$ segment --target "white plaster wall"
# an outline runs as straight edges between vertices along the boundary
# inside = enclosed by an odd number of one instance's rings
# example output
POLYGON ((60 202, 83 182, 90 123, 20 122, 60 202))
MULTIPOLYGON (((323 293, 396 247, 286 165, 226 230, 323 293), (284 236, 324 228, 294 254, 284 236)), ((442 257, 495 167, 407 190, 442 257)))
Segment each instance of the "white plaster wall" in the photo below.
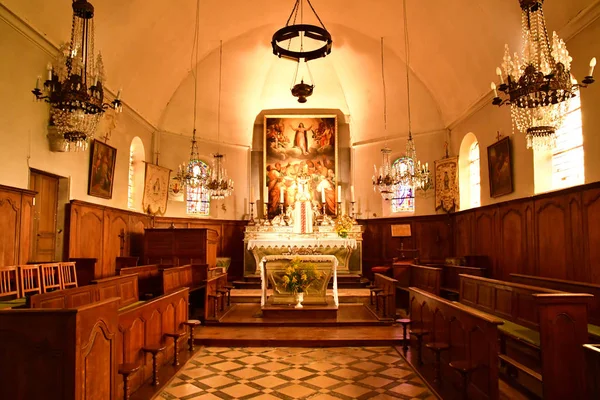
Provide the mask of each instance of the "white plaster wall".
MULTIPOLYGON (((146 159, 150 160, 152 139, 152 128, 138 119, 134 114, 126 110, 118 116, 118 121, 108 144, 117 148, 117 156, 112 199, 103 199, 87 195, 90 151, 78 153, 58 153, 50 152, 46 137, 49 114, 49 106, 43 102, 36 102, 31 91, 35 85, 36 77, 45 74, 45 67, 52 57, 46 50, 0 19, 0 52, 3 56, 0 66, 0 184, 21 188, 27 188, 29 184, 29 167, 70 178, 70 199, 77 199, 124 209, 127 209, 127 191, 129 146, 133 137, 138 136, 142 139, 146 152, 146 159)), ((103 136, 107 128, 105 123, 100 125, 97 136, 103 136)), ((107 71, 109 79, 111 71, 107 71)))

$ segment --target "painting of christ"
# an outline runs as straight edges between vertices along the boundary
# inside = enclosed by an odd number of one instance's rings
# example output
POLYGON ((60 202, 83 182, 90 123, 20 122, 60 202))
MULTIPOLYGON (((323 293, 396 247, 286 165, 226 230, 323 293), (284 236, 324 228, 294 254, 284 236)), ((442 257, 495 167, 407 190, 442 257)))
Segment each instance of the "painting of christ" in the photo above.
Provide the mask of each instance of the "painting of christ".
POLYGON ((268 205, 268 212, 270 219, 279 213, 279 204, 282 191, 285 207, 293 206, 300 191, 305 188, 312 204, 320 208, 324 199, 325 205, 325 211, 332 216, 336 213, 337 155, 337 119, 335 115, 288 115, 284 116, 265 116, 264 127, 264 181, 267 188, 266 201, 268 205), (309 182, 300 189, 299 180, 309 182))

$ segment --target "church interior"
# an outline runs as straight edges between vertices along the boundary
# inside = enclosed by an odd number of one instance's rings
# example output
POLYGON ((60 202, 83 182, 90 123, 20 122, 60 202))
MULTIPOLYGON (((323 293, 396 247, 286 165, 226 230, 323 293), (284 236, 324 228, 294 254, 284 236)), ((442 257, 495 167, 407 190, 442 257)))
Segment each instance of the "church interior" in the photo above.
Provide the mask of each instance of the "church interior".
POLYGON ((279 0, 229 1, 197 0, 0 0, 0 142, 0 398, 21 400, 230 399, 600 399, 600 91, 595 79, 596 57, 600 57, 600 0, 430 0, 279 0))

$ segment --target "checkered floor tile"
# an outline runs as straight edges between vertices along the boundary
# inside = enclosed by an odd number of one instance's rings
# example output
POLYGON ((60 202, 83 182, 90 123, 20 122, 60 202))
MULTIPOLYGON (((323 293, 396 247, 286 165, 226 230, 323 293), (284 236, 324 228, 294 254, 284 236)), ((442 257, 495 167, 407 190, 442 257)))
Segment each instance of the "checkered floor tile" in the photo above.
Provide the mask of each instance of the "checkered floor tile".
POLYGON ((332 399, 432 399, 436 399, 421 380, 392 347, 299 348, 227 348, 207 347, 201 349, 154 399, 227 399, 282 399, 286 400, 299 399, 323 400, 332 399))

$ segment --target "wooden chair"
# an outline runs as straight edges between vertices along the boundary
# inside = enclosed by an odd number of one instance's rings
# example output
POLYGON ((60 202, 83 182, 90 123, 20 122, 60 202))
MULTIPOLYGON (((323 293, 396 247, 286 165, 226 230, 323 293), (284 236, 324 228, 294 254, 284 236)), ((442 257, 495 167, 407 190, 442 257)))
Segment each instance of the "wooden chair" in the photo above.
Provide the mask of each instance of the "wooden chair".
POLYGON ((65 289, 74 287, 78 287, 76 268, 75 262, 61 262, 59 265, 59 273, 61 289, 65 289))
POLYGON ((39 265, 42 282, 42 290, 44 294, 51 291, 64 289, 61 284, 60 269, 60 263, 49 263, 45 264, 41 264, 39 265))
POLYGON ((24 297, 30 294, 38 294, 42 293, 42 285, 40 275, 40 269, 39 265, 18 265, 19 274, 20 290, 20 295, 24 297))
POLYGON ((16 266, 8 266, 6 267, 0 267, 0 298, 7 298, 11 296, 15 296, 15 298, 20 298, 20 292, 19 288, 17 275, 18 275, 16 266))

